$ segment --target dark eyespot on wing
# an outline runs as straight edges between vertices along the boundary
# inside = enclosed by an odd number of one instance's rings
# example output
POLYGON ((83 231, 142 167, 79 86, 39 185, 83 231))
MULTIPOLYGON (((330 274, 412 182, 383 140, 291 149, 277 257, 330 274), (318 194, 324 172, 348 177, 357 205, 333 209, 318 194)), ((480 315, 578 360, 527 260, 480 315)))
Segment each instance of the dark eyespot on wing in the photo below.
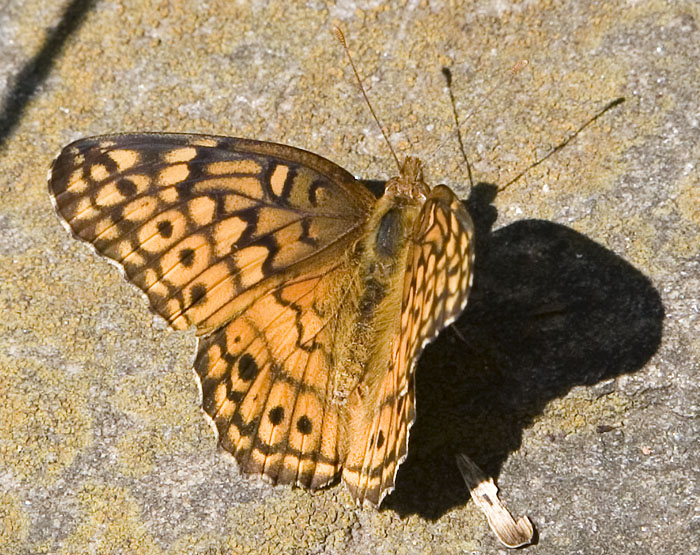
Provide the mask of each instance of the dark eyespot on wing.
POLYGON ((302 434, 307 435, 311 433, 313 428, 311 420, 305 414, 298 419, 297 423, 297 427, 298 431, 302 434))
POLYGON ((252 381, 256 377, 259 372, 259 369, 254 359, 251 355, 246 353, 239 358, 238 365, 238 372, 241 379, 247 381, 252 381))
POLYGON ((284 408, 278 405, 269 411, 268 415, 270 422, 274 425, 279 425, 283 421, 284 417, 284 408))

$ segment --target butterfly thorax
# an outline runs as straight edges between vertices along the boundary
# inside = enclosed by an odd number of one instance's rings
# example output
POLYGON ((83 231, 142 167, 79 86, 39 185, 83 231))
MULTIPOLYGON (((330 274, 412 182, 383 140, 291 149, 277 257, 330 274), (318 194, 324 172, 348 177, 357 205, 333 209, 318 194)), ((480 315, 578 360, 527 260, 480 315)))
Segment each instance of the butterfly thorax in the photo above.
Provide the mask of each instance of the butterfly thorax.
POLYGON ((385 195, 410 198, 423 203, 431 189, 424 183, 423 174, 422 163, 419 158, 411 157, 407 157, 401 167, 399 176, 394 177, 388 181, 385 190, 385 195))

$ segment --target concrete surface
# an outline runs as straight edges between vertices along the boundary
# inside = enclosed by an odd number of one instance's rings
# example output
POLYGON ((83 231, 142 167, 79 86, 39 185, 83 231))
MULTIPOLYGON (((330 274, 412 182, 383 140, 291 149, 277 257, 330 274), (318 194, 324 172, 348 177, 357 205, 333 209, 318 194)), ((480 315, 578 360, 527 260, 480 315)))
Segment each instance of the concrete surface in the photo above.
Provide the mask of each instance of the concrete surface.
POLYGON ((504 1, 306 2, 6 0, 0 10, 0 553, 502 553, 459 478, 452 454, 464 451, 495 477, 512 512, 531 516, 540 540, 528 553, 697 553, 700 538, 698 380, 700 360, 700 3, 687 1, 504 1), (242 479, 231 461, 216 451, 214 436, 201 411, 191 364, 195 342, 193 333, 172 333, 154 320, 141 296, 110 265, 67 235, 52 211, 44 177, 57 149, 77 137, 119 131, 187 131, 233 135, 289 143, 324 155, 365 179, 386 180, 396 169, 357 89, 343 53, 328 29, 341 23, 376 108, 399 152, 424 158, 430 183, 445 182, 467 199, 479 227, 475 292, 466 313, 425 352, 418 369, 417 420, 396 490, 379 511, 356 509, 342 485, 315 493, 242 479), (459 119, 474 111, 461 130, 478 185, 470 192, 442 68, 450 68, 459 119), (498 195, 494 192, 555 147, 611 100, 627 99, 498 195), (522 58, 530 65, 511 79, 508 70, 522 58))

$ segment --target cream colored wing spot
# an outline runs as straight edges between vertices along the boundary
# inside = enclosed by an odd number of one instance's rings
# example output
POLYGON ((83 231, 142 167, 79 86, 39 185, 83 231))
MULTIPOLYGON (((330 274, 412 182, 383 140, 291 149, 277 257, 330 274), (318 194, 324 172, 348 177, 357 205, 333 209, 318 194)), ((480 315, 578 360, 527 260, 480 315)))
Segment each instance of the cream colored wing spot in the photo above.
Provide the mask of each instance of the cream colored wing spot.
POLYGON ((110 174, 105 165, 96 163, 90 166, 90 175, 91 179, 95 182, 100 182, 107 178, 110 174))
POLYGON ((136 222, 141 222, 147 220, 155 212, 158 207, 158 203, 156 199, 152 197, 143 197, 135 200, 126 205, 123 210, 123 219, 130 220, 136 222))
POLYGON ((259 174, 262 170, 262 166, 250 158, 245 160, 225 161, 221 161, 210 163, 205 166, 205 171, 212 175, 235 174, 259 174))
POLYGON ((96 204, 103 206, 113 206, 128 201, 145 190, 147 185, 136 175, 136 179, 126 178, 122 178, 110 181, 102 186, 96 198, 96 204))
POLYGON ((223 198, 224 214, 239 213, 249 209, 256 209, 259 205, 259 201, 253 198, 248 198, 244 196, 236 194, 224 194, 223 198))
POLYGON ((433 276, 434 282, 433 286, 437 294, 444 295, 447 278, 446 274, 441 268, 437 268, 436 276, 437 277, 433 276))
POLYGON ((209 138, 202 136, 193 136, 188 140, 188 144, 193 146, 210 148, 214 148, 218 146, 218 141, 213 138, 209 138))
POLYGON ((88 182, 84 178, 83 168, 74 171, 68 181, 67 190, 68 191, 73 194, 77 194, 82 193, 86 191, 88 187, 88 182))
POLYGON ((172 210, 161 213, 152 219, 147 221, 138 231, 137 235, 140 248, 145 251, 153 253, 159 253, 164 251, 183 237, 186 231, 186 221, 178 210, 172 210))
POLYGON ((158 184, 164 187, 173 186, 186 180, 190 173, 189 166, 185 163, 179 163, 174 165, 166 166, 160 173, 157 180, 158 184))
MULTIPOLYGON (((193 192, 205 194, 214 192, 219 193, 229 190, 240 195, 244 195, 252 199, 259 199, 264 198, 263 188, 259 179, 252 177, 220 177, 218 178, 211 178, 197 182, 193 188, 193 192)), ((238 196, 233 198, 233 203, 237 204, 239 200, 238 196)))
POLYGON ((104 151, 105 150, 110 149, 116 146, 116 142, 113 140, 108 139, 104 138, 98 138, 98 142, 97 146, 102 150, 104 151))
POLYGON ((448 276, 448 287, 449 293, 453 296, 458 293, 460 289, 464 283, 464 276, 462 271, 455 271, 453 274, 448 276))
POLYGON ((156 271, 148 267, 144 273, 144 278, 143 280, 145 285, 148 289, 150 294, 162 297, 167 296, 169 289, 160 279, 156 271))
POLYGON ((112 240, 118 238, 118 228, 113 224, 115 223, 108 217, 100 220, 96 223, 95 228, 96 238, 108 240, 112 240))
POLYGON ((183 147, 181 148, 177 148, 164 153, 163 159, 167 164, 171 164, 176 165, 176 164, 189 161, 196 157, 197 153, 197 149, 192 147, 183 147))
POLYGON ((243 234, 249 226, 248 222, 237 216, 234 216, 222 221, 214 226, 213 235, 213 239, 215 256, 221 258, 231 253, 235 250, 235 246, 243 234))
POLYGON ((189 217, 196 226, 202 227, 207 226, 214 221, 216 207, 216 203, 213 199, 206 196, 197 197, 189 202, 188 207, 189 217))
POLYGON ((99 216, 100 211, 95 208, 89 198, 86 197, 79 200, 75 208, 75 213, 71 216, 71 220, 86 220, 95 218, 99 216))
POLYGON ((275 168, 270 178, 270 185, 273 192, 277 197, 282 196, 289 171, 289 167, 285 165, 279 164, 275 168))
POLYGON ((210 265, 210 244, 206 236, 199 234, 194 234, 185 238, 173 248, 167 251, 160 260, 160 268, 162 279, 166 281, 171 285, 177 287, 184 287, 204 271, 210 265))
POLYGON ((129 240, 123 240, 118 243, 117 248, 119 259, 121 261, 133 254, 135 259, 139 256, 134 253, 134 247, 129 240))
POLYGON ((158 193, 158 197, 160 201, 168 204, 172 204, 176 203, 179 199, 180 195, 176 187, 169 187, 161 189, 158 193))
POLYGON ((133 184, 136 188, 132 194, 132 195, 141 194, 145 192, 151 184, 151 179, 148 175, 138 174, 130 174, 124 177, 119 183, 129 183, 133 184))
POLYGON ((124 172, 134 166, 139 162, 139 157, 138 152, 131 150, 126 150, 118 149, 107 152, 109 157, 116 165, 118 172, 124 172))
POLYGON ((128 197, 122 193, 122 191, 115 182, 111 182, 102 186, 98 192, 94 203, 100 207, 105 207, 117 205, 125 200, 128 197))

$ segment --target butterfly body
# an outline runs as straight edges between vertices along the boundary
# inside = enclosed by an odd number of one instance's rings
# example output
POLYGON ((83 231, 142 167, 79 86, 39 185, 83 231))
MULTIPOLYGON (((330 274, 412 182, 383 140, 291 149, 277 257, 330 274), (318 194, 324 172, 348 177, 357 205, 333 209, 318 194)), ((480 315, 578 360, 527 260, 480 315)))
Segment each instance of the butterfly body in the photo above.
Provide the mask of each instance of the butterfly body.
POLYGON ((356 501, 377 505, 393 487, 396 471, 407 453, 408 430, 415 418, 413 379, 416 360, 423 346, 462 311, 471 285, 473 250, 471 219, 455 194, 445 186, 427 187, 418 159, 406 158, 399 176, 388 181, 384 195, 378 199, 348 172, 316 154, 286 146, 243 139, 196 135, 136 134, 106 136, 80 140, 66 147, 52 165, 48 186, 56 209, 73 234, 122 267, 127 278, 144 292, 153 310, 177 330, 195 326, 199 337, 195 369, 200 381, 203 409, 215 423, 221 447, 234 455, 242 472, 262 476, 275 483, 291 483, 312 488, 323 487, 341 475, 356 501))
POLYGON ((349 337, 339 343, 345 347, 344 351, 338 354, 339 368, 348 367, 353 369, 354 382, 349 389, 345 387, 337 391, 335 396, 344 400, 365 375, 371 383, 371 376, 378 371, 372 368, 373 359, 387 361, 387 356, 382 356, 381 351, 387 349, 397 331, 396 326, 401 307, 401 288, 411 230, 425 198, 414 194, 399 194, 390 183, 384 194, 376 203, 366 222, 362 237, 349 251, 348 267, 357 269, 356 290, 348 296, 346 302, 356 304, 355 310, 348 311, 352 318, 349 337))

